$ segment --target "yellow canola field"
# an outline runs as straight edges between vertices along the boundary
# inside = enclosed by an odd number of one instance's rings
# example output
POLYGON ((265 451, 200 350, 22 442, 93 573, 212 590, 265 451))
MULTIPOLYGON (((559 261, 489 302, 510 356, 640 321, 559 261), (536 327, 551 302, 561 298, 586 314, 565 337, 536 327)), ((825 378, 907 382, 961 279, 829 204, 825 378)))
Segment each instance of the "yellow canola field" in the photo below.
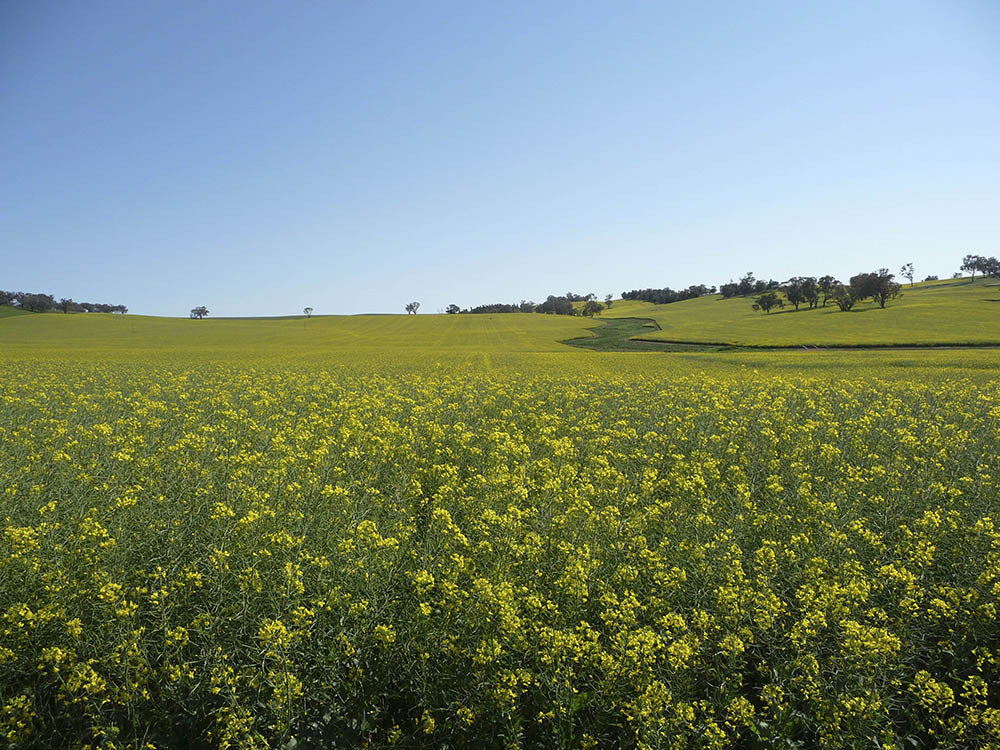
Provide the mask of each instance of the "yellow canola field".
POLYGON ((0 734, 10 747, 170 748, 183 743, 219 748, 404 746, 501 747, 968 747, 1000 744, 1000 627, 1000 549, 997 355, 988 352, 879 355, 605 355, 549 346, 550 354, 528 354, 537 330, 508 351, 470 346, 443 354, 314 349, 307 362, 292 345, 289 362, 237 350, 210 363, 201 348, 161 342, 145 352, 48 340, 12 348, 0 366, 0 734))

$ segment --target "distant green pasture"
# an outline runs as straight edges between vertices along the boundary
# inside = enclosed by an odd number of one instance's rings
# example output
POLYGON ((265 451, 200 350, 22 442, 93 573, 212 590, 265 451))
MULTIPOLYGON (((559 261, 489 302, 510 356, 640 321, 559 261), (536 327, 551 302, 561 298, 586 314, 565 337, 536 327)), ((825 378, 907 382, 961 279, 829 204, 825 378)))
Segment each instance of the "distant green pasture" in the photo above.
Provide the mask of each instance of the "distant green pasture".
POLYGON ((642 334, 642 338, 667 341, 755 346, 892 346, 1000 344, 1000 283, 995 278, 971 283, 967 279, 904 286, 902 297, 889 302, 885 310, 870 302, 858 303, 851 312, 843 312, 831 301, 824 307, 810 309, 805 304, 797 311, 790 305, 767 314, 752 310, 753 297, 724 298, 715 295, 664 305, 620 300, 602 314, 603 318, 641 317, 654 319, 662 329, 642 334))

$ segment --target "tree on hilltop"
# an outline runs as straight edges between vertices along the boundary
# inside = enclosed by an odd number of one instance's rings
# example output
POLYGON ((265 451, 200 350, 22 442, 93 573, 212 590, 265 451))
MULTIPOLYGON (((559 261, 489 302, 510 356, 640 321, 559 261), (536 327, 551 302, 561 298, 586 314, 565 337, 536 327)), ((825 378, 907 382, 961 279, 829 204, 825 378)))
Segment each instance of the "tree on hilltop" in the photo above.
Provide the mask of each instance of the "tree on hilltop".
POLYGON ((913 263, 912 262, 905 264, 901 267, 900 272, 901 276, 908 279, 912 287, 914 282, 913 281, 915 273, 913 263))
POLYGON ((445 311, 448 314, 456 314, 460 313, 460 307, 456 304, 453 303, 448 305, 445 311))
POLYGON ((408 314, 412 314, 416 315, 418 310, 420 306, 420 302, 415 301, 409 303, 405 305, 405 309, 408 314))
POLYGON ((190 314, 190 318, 195 319, 202 319, 209 315, 209 311, 206 307, 202 305, 191 309, 190 314))
POLYGON ((47 312, 54 309, 56 305, 56 301, 52 295, 41 293, 23 293, 19 292, 15 294, 15 298, 21 308, 27 310, 34 312, 47 312))
POLYGON ((964 256, 960 270, 972 273, 971 274, 971 281, 974 282, 976 272, 980 270, 985 259, 982 256, 974 254, 969 254, 964 256))
POLYGON ((603 311, 604 307, 601 303, 595 300, 588 300, 582 309, 582 314, 585 316, 590 317, 603 311))
POLYGON ((312 312, 313 314, 313 308, 308 306, 303 309, 303 312, 307 318, 311 318, 312 312))

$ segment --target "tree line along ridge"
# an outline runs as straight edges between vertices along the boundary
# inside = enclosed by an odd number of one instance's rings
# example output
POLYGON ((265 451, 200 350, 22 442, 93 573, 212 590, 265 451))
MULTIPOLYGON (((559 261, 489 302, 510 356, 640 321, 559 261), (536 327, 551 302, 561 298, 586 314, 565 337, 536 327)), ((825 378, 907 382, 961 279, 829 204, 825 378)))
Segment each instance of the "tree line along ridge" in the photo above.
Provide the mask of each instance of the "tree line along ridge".
POLYGON ((19 291, 15 292, 0 290, 0 306, 10 306, 32 312, 90 313, 89 312, 126 314, 129 310, 125 305, 117 304, 82 302, 77 302, 69 298, 61 298, 57 300, 53 295, 42 293, 28 293, 19 291))
MULTIPOLYGON (((717 287, 697 284, 678 291, 669 287, 637 289, 621 292, 622 300, 642 301, 662 305, 719 293, 723 299, 754 296, 753 309, 767 313, 788 303, 798 310, 804 303, 810 308, 825 306, 832 301, 842 312, 850 311, 856 303, 869 299, 884 309, 889 302, 902 294, 902 285, 894 281, 896 275, 884 267, 872 272, 856 274, 845 284, 832 275, 792 277, 783 282, 755 278, 753 272, 748 272, 738 281, 730 281, 717 287)), ((455 304, 449 305, 444 312, 453 314, 539 313, 592 316, 613 305, 613 295, 607 294, 603 305, 593 293, 584 295, 568 292, 563 295, 549 295, 543 303, 522 300, 518 303, 491 303, 464 309, 455 304)), ((985 276, 1000 277, 1000 262, 997 258, 971 254, 963 257, 961 270, 972 274, 973 282, 977 272, 985 276)), ((913 285, 915 274, 913 262, 902 265, 899 275, 913 285)), ((938 276, 926 276, 923 281, 937 281, 938 276)), ((964 275, 960 272, 955 274, 956 278, 964 275)))

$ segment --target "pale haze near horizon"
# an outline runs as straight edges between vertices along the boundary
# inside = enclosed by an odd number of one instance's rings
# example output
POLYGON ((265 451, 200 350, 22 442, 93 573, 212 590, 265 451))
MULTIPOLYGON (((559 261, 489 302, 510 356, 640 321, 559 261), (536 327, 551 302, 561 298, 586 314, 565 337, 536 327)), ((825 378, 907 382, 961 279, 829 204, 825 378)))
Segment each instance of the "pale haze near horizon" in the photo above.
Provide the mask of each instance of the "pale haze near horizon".
POLYGON ((0 12, 0 288, 127 305, 132 313, 183 316, 195 305, 207 305, 213 316, 315 314, 399 312, 413 299, 423 312, 573 292, 616 295, 632 288, 721 284, 752 270, 758 278, 854 273, 913 262, 918 277, 953 274, 965 254, 1000 255, 1000 3, 978 2, 715 3, 96 3, 6 2, 0 12))

